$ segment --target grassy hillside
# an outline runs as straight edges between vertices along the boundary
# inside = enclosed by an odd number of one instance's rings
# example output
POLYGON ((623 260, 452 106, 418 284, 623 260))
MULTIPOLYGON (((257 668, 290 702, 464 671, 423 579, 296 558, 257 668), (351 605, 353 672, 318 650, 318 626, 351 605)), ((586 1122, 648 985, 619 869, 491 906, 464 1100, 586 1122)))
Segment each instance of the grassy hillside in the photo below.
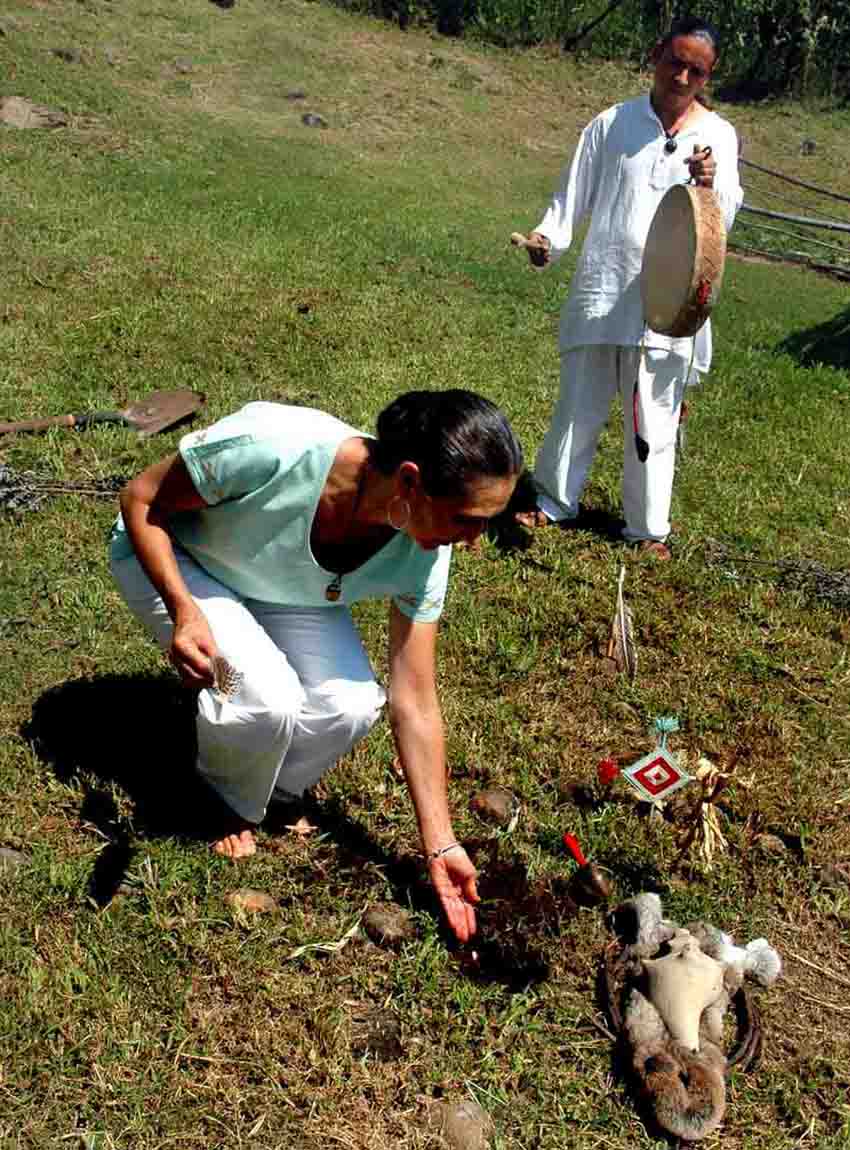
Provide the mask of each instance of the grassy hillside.
MULTIPOLYGON (((191 705, 112 589, 104 557, 112 500, 57 494, 32 512, 0 512, 0 775, 5 795, 0 845, 23 852, 28 865, 0 876, 5 912, 0 929, 0 1145, 17 1148, 209 1146, 399 1148, 438 1146, 429 1118, 437 1102, 474 1097, 495 1120, 494 1148, 653 1147, 613 1069, 593 984, 607 930, 598 911, 561 921, 545 898, 572 869, 559 840, 568 828, 610 873, 619 896, 656 888, 677 920, 704 916, 744 941, 763 933, 786 957, 786 979, 760 998, 768 1041, 758 1069, 732 1079, 722 1145, 757 1150, 849 1144, 847 994, 849 735, 848 615, 756 559, 850 568, 846 286, 788 267, 731 261, 716 321, 716 368, 695 399, 675 496, 676 563, 634 564, 617 543, 589 531, 540 533, 527 551, 458 553, 439 657, 458 832, 473 842, 485 882, 483 968, 475 972, 449 946, 416 878, 414 822, 383 726, 323 784, 321 832, 305 838, 265 833, 256 860, 234 869, 189 832, 191 705), (577 803, 574 783, 591 783, 603 753, 636 760, 651 745, 650 720, 661 713, 680 718, 670 746, 736 769, 721 821, 730 846, 709 872, 680 859, 676 824, 648 820, 628 801, 577 803), (341 940, 367 904, 384 899, 414 907, 419 935, 395 954, 357 938, 335 953, 296 948, 341 940), (602 658, 619 563, 625 561, 642 662, 635 684, 608 675, 602 658), (484 782, 510 787, 522 805, 514 830, 493 832, 466 808, 484 782), (400 1048, 382 1062, 361 1039, 376 1011, 399 1028, 400 1048), (278 911, 256 918, 232 909, 226 895, 245 885, 269 892, 278 911)), ((504 405, 533 458, 557 389, 556 324, 572 261, 537 276, 507 244, 510 231, 535 224, 584 121, 648 81, 614 64, 578 64, 547 51, 505 57, 293 0, 242 0, 229 12, 198 0, 7 2, 0 16, 0 92, 62 108, 70 119, 62 130, 0 131, 3 195, 0 204, 0 417, 17 418, 120 405, 160 387, 192 386, 206 392, 208 421, 258 396, 317 405, 366 427, 389 398, 410 387, 464 385, 504 405)), ((792 106, 722 108, 745 137, 748 156, 849 193, 847 115, 816 118, 792 106), (799 156, 801 137, 818 141, 814 155, 799 156)), ((81 483, 134 472, 176 445, 178 430, 144 442, 126 430, 0 439, 0 465, 81 483)), ((621 440, 613 417, 585 498, 600 515, 617 515, 621 440)), ((377 668, 383 667, 384 610, 358 611, 377 668)))

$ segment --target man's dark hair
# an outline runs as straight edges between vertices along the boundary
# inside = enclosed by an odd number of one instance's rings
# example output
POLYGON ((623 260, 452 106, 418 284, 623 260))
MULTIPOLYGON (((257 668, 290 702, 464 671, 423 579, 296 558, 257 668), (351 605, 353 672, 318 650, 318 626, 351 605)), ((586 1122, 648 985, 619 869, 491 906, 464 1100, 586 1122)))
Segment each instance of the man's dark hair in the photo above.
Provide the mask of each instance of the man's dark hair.
POLYGON ((522 449, 504 414, 490 401, 475 393, 460 389, 443 391, 413 391, 401 395, 384 409, 377 418, 376 438, 370 445, 372 463, 384 474, 392 474, 401 462, 410 461, 418 464, 425 492, 434 497, 462 497, 471 481, 480 478, 517 476, 524 467, 522 449))

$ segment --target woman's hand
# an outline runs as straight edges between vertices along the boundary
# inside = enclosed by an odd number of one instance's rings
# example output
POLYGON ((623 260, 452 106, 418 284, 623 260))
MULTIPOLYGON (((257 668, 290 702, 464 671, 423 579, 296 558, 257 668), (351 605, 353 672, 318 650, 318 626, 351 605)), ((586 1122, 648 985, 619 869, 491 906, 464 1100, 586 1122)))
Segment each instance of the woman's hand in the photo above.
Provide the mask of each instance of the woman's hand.
POLYGON ((208 623, 201 610, 194 605, 185 611, 178 611, 174 627, 170 651, 170 657, 182 680, 187 686, 198 689, 211 686, 214 680, 212 666, 212 662, 217 653, 217 647, 208 623))
POLYGON ((467 942, 476 931, 474 904, 480 901, 476 886, 477 871, 463 848, 459 847, 429 862, 430 878, 450 926, 461 943, 467 942))

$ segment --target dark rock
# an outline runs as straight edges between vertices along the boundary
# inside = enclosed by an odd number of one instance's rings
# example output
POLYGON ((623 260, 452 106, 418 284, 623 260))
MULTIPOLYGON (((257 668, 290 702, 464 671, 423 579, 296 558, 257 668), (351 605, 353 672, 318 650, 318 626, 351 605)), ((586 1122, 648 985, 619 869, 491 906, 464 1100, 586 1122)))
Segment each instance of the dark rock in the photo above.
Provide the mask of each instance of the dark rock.
POLYGON ((10 876, 29 864, 29 858, 21 852, 7 847, 0 847, 0 876, 10 876))
POLYGON ((356 1055, 371 1054, 381 1061, 391 1061, 399 1058, 403 1051, 400 1025, 396 1016, 387 1010, 376 1008, 368 1011, 353 1021, 351 1046, 352 1052, 356 1055))
POLYGON ((190 74, 193 70, 193 62, 187 58, 179 58, 174 61, 175 71, 179 74, 190 74))
POLYGON ((588 863, 579 868, 569 883, 566 893, 580 905, 587 906, 594 906, 607 901, 611 893, 611 884, 607 877, 595 863, 588 863))
POLYGON ((289 101, 294 102, 306 99, 306 92, 300 89, 294 89, 287 92, 285 98, 289 101))
POLYGON ((804 156, 813 155, 816 151, 816 141, 810 138, 806 138, 801 141, 800 150, 800 154, 804 156))
POLYGON ((470 810, 483 819, 502 825, 507 825, 513 816, 517 805, 514 795, 505 789, 496 787, 487 789, 474 795, 470 801, 470 810))
POLYGON ((368 909, 362 920, 362 927, 369 938, 378 945, 396 947, 415 936, 415 926, 411 915, 405 910, 391 904, 376 904, 368 909))
POLYGON ((328 126, 326 120, 320 115, 313 113, 304 113, 301 118, 302 122, 305 126, 324 128, 328 126))
POLYGON ((78 63, 80 59, 80 54, 77 49, 59 47, 51 49, 51 54, 55 57, 67 63, 78 63))
POLYGON ((213 4, 221 9, 227 10, 232 9, 235 5, 235 0, 210 0, 213 4))
POLYGON ((558 784, 557 793, 560 801, 572 803, 582 809, 593 809, 599 805, 599 800, 592 787, 586 783, 574 780, 567 780, 558 784))

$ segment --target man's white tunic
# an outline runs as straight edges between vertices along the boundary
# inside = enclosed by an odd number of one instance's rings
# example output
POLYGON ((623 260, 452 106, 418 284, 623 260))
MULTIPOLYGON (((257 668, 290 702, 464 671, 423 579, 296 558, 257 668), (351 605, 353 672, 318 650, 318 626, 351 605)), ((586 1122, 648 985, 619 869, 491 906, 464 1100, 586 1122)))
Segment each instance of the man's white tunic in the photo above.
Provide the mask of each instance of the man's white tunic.
MULTIPOLYGON (((575 154, 540 225, 535 229, 550 240, 553 261, 569 248, 576 232, 588 215, 590 221, 584 245, 561 316, 560 341, 561 351, 585 345, 637 346, 643 338, 646 347, 668 350, 690 362, 692 339, 672 339, 644 328, 640 290, 640 273, 644 246, 657 205, 671 185, 688 180, 687 158, 697 146, 711 148, 717 166, 714 187, 729 230, 743 196, 739 181, 737 135, 730 123, 704 107, 676 137, 677 150, 669 155, 665 150, 667 137, 647 94, 601 112, 582 132, 575 154)), ((711 363, 711 329, 708 321, 697 335, 692 367, 706 373, 711 363)))

